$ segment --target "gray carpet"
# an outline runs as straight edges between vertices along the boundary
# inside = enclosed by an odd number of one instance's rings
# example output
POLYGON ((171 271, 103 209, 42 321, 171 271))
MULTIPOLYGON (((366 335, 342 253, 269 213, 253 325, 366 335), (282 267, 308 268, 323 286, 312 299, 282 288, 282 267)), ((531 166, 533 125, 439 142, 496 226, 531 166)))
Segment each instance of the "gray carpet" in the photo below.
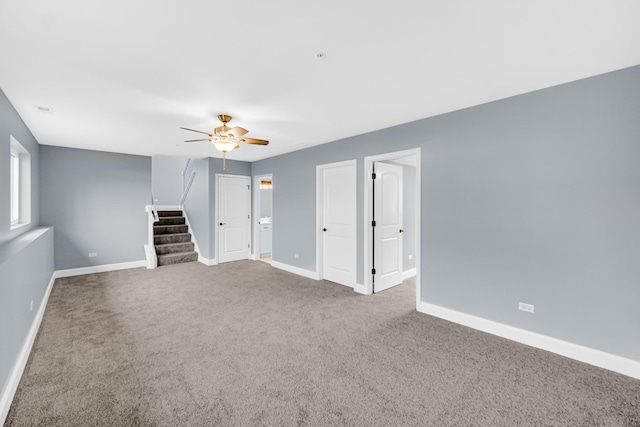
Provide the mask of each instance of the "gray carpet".
POLYGON ((156 270, 135 269, 56 280, 41 327, 5 426, 107 426, 154 425, 167 426, 338 425, 367 426, 640 426, 640 381, 415 312, 414 283, 408 283, 373 296, 362 296, 343 286, 301 278, 254 260, 209 267, 194 263, 162 267, 156 270))

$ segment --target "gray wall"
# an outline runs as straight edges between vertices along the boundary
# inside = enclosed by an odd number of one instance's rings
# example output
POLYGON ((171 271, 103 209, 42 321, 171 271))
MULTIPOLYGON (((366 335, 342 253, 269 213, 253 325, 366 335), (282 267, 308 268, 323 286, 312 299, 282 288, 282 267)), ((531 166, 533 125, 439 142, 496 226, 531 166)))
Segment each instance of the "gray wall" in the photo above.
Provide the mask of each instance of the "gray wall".
POLYGON ((272 189, 260 189, 260 218, 268 217, 272 217, 272 189))
POLYGON ((210 210, 210 196, 209 159, 194 160, 194 166, 195 176, 184 204, 184 208, 189 220, 191 227, 191 232, 198 243, 199 255, 208 259, 213 257, 210 253, 210 243, 209 241, 211 234, 210 228, 213 227, 213 211, 210 210))
POLYGON ((152 173, 151 186, 156 203, 162 205, 180 205, 183 193, 183 178, 182 173, 189 158, 187 157, 157 155, 152 157, 152 173))
POLYGON ((0 245, 39 225, 39 145, 1 89, 0 91, 0 201, 0 245), (31 224, 11 231, 10 226, 10 138, 11 134, 30 153, 31 163, 31 224))
POLYGON ((252 166, 253 176, 271 172, 275 175, 273 257, 276 261, 315 271, 315 166, 320 164, 357 158, 358 170, 358 282, 362 283, 362 197, 364 156, 421 147, 421 289, 423 301, 640 361, 640 319, 638 278, 640 274, 640 192, 638 188, 640 181, 640 66, 627 69, 411 123, 256 162, 252 166), (534 315, 517 310, 520 301, 536 305, 534 315))
POLYGON ((36 314, 54 270, 53 253, 54 229, 37 228, 39 223, 39 168, 40 164, 39 145, 2 91, 0 90, 0 201, 0 295, 0 390, 3 390, 36 314), (10 230, 10 168, 9 164, 10 152, 10 135, 12 135, 29 151, 31 160, 31 221, 30 225, 10 230), (29 308, 32 300, 34 309, 29 308))
POLYGON ((420 238, 417 234, 416 202, 416 168, 412 166, 402 165, 404 170, 403 181, 404 186, 403 193, 403 208, 404 222, 403 226, 405 231, 403 239, 404 246, 403 251, 404 260, 403 261, 403 267, 404 271, 410 270, 416 267, 416 254, 417 242, 420 238), (412 259, 408 259, 410 255, 412 259))
POLYGON ((51 227, 33 229, 13 240, 0 246, 0 392, 5 386, 10 373, 18 357, 44 296, 45 292, 54 270, 54 257, 53 253, 54 239, 54 231, 51 227), (33 311, 29 306, 33 300, 33 311))
POLYGON ((143 246, 147 243, 147 215, 143 207, 149 203, 151 188, 151 158, 147 157, 49 146, 41 146, 40 152, 41 158, 40 176, 41 180, 41 223, 56 226, 55 253, 55 269, 59 270, 133 261, 140 261, 145 259, 143 246), (88 258, 90 252, 98 253, 96 258, 88 258))

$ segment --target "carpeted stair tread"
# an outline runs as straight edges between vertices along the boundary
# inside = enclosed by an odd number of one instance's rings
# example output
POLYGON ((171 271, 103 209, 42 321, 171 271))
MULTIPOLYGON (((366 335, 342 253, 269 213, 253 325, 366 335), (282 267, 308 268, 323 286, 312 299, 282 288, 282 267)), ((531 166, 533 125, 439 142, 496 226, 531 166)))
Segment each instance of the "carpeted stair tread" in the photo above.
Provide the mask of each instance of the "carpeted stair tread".
POLYGON ((191 233, 181 210, 160 210, 158 213, 159 220, 153 225, 154 243, 157 259, 157 265, 162 266, 197 261, 199 253, 195 252, 195 245, 191 240, 191 233))
POLYGON ((183 215, 181 210, 158 210, 158 216, 161 217, 179 217, 183 215))
POLYGON ((162 255, 158 255, 158 266, 170 265, 175 264, 197 261, 198 255, 194 250, 189 252, 183 252, 166 254, 162 255))
POLYGON ((180 216, 169 216, 165 217, 159 217, 159 221, 154 224, 154 226, 176 225, 184 225, 186 221, 184 217, 180 216))
POLYGON ((183 224, 181 225, 154 225, 154 235, 167 234, 184 233, 188 232, 188 226, 183 224))
POLYGON ((195 246, 193 242, 182 242, 178 243, 159 244, 155 245, 156 253, 158 255, 163 255, 173 253, 190 252, 194 251, 195 246))
POLYGON ((168 244, 175 243, 183 243, 191 241, 191 233, 175 233, 173 234, 163 234, 154 236, 154 245, 168 244))

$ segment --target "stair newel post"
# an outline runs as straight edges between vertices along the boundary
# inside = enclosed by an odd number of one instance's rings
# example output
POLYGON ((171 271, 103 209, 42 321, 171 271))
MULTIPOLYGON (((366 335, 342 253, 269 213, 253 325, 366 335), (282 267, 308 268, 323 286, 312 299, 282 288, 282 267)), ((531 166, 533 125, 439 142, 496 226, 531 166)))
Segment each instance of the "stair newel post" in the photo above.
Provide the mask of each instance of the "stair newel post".
POLYGON ((145 249, 147 256, 147 269, 155 269, 157 266, 157 257, 155 248, 154 235, 154 224, 159 221, 157 211, 154 205, 149 205, 146 209, 148 213, 148 243, 145 249))

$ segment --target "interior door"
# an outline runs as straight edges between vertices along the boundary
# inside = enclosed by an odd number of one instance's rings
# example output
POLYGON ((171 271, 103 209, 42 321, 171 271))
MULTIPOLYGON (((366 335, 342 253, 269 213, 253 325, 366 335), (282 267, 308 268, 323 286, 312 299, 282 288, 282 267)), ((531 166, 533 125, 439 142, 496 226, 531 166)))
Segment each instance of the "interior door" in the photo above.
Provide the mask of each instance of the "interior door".
POLYGON ((353 287, 356 281, 356 166, 354 162, 344 165, 323 167, 321 175, 322 185, 321 213, 322 217, 322 279, 353 287))
POLYGON ((375 177, 373 181, 374 189, 374 212, 373 216, 375 223, 373 230, 374 254, 374 292, 379 292, 402 283, 403 263, 403 232, 402 228, 403 210, 403 170, 401 166, 378 162, 374 162, 375 177))
POLYGON ((242 176, 226 176, 218 176, 218 196, 217 200, 218 220, 218 263, 248 259, 250 252, 250 240, 251 222, 250 218, 251 202, 250 177, 242 176))

